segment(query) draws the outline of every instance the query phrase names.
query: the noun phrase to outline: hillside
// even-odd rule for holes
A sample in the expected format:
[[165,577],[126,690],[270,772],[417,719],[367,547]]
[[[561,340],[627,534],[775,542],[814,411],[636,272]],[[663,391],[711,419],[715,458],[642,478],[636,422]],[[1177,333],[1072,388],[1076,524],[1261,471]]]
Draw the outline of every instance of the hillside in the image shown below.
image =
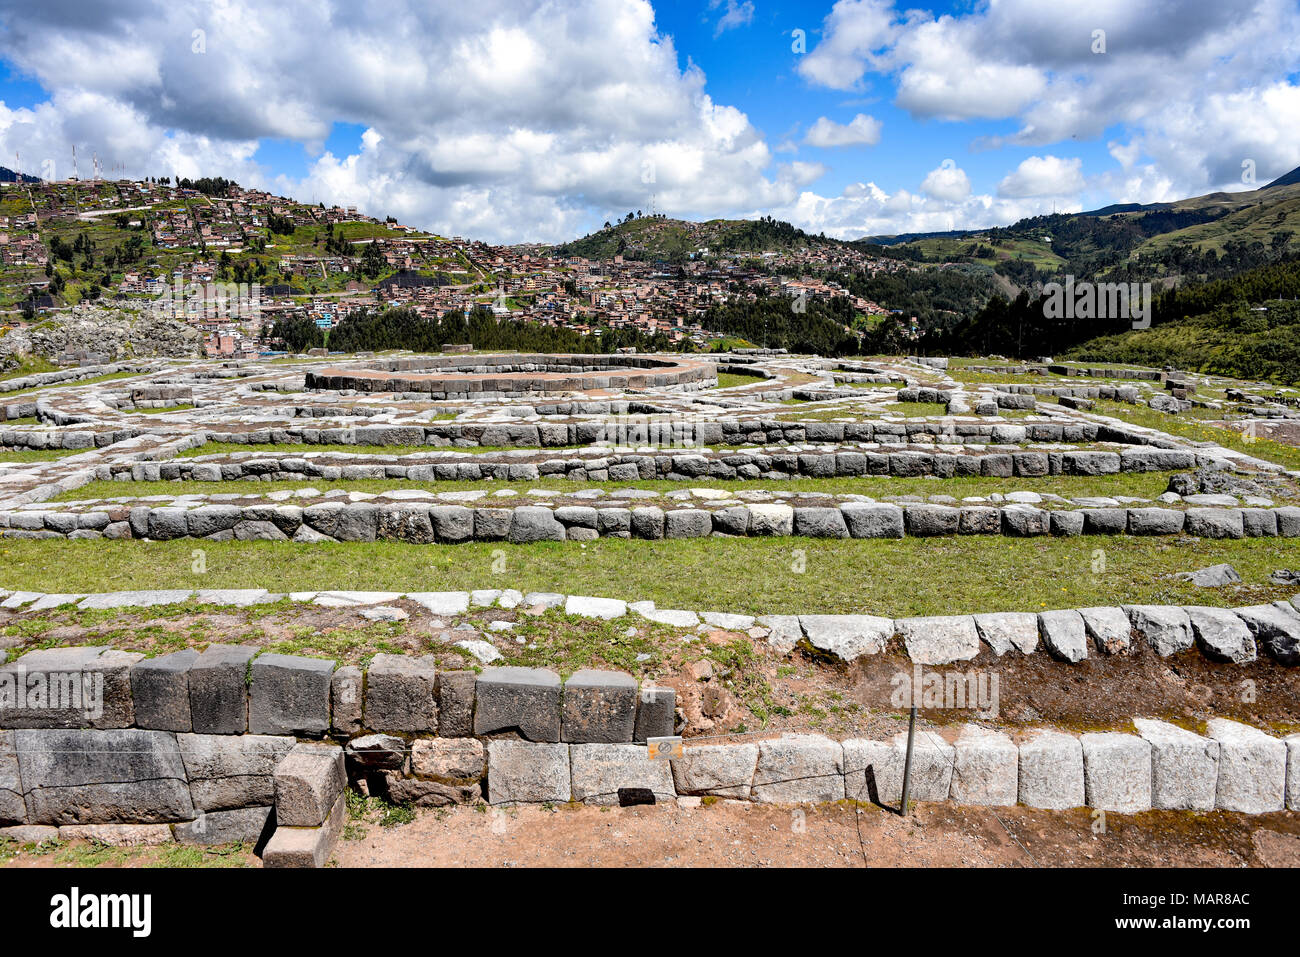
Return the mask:
[[723,254],[777,252],[835,243],[827,238],[812,236],[786,223],[767,217],[756,220],[711,220],[697,223],[655,215],[643,216],[629,214],[632,218],[606,224],[604,228],[587,236],[550,248],[551,254],[559,257],[578,256],[590,259],[607,260],[620,255],[627,260],[680,263],[688,259]]

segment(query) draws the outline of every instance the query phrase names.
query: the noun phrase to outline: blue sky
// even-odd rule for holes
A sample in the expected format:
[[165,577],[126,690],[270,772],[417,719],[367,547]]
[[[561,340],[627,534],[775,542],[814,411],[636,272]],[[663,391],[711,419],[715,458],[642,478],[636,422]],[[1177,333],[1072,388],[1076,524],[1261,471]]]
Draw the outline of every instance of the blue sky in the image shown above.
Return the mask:
[[771,215],[838,236],[985,226],[1043,212],[1175,199],[1219,189],[1249,189],[1300,165],[1300,6],[1296,0],[1160,0],[1136,5],[1124,0],[1004,0],[911,6],[878,0],[482,0],[471,6],[396,0],[361,5],[338,0],[133,0],[110,9],[0,0],[0,156],[48,159],[66,176],[72,145],[134,175],[221,175],[311,201],[341,202],[431,228],[503,242],[564,239],[654,199],[659,210],[686,218]]

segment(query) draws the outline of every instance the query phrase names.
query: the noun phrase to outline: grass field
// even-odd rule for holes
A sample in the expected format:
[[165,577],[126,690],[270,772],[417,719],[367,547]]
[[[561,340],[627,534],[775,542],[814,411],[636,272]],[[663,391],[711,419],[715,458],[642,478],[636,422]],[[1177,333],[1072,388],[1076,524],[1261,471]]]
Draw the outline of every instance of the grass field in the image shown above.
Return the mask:
[[[875,613],[894,617],[1139,603],[1238,605],[1285,598],[1296,590],[1266,584],[1273,569],[1300,567],[1300,539],[1201,540],[1110,537],[1016,540],[981,536],[968,538],[880,540],[706,539],[655,542],[608,539],[515,546],[491,543],[428,547],[394,542],[302,544],[260,542],[0,541],[0,587],[41,591],[88,592],[157,588],[265,588],[282,592],[338,589],[420,591],[514,588],[656,601],[660,607],[757,613]],[[1205,590],[1168,576],[1226,561],[1243,577],[1243,586]],[[206,571],[195,574],[195,551],[202,551]]]
[[526,482],[465,481],[419,482],[398,479],[273,481],[239,480],[216,482],[176,481],[136,482],[97,481],[57,496],[50,501],[68,501],[125,496],[238,493],[260,496],[276,490],[310,488],[378,493],[401,489],[423,489],[435,492],[477,490],[492,492],[509,488],[521,493],[532,487],[568,493],[597,487],[614,494],[620,489],[636,488],[662,492],[679,492],[694,487],[740,490],[753,489],[784,493],[813,492],[866,495],[876,497],[911,495],[948,495],[958,498],[1022,491],[1057,494],[1066,497],[1127,495],[1152,499],[1166,490],[1172,473],[1121,473],[1107,476],[1092,476],[909,478],[882,477],[737,481],[700,478],[696,484],[667,480],[646,480],[627,482],[578,482],[557,478]]
[[0,462],[10,462],[19,463],[51,461],[78,454],[89,450],[83,449],[24,449],[20,450],[0,450]]
[[1160,412],[1145,406],[1136,406],[1105,400],[1097,400],[1095,412],[1122,419],[1136,425],[1157,429],[1176,436],[1197,441],[1213,442],[1226,448],[1236,450],[1260,459],[1277,463],[1293,470],[1300,470],[1300,448],[1265,439],[1249,439],[1241,431],[1209,425],[1199,419],[1211,417],[1218,419],[1221,414],[1208,410],[1193,410],[1175,415]]

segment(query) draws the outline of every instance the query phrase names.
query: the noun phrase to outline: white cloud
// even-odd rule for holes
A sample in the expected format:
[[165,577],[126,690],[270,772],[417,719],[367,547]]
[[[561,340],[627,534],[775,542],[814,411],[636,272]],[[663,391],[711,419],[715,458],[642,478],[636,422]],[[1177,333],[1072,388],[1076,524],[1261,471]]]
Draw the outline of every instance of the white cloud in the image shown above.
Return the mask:
[[809,129],[804,139],[806,144],[818,147],[836,147],[860,145],[875,145],[879,142],[882,124],[870,116],[858,113],[848,124],[839,124],[824,116],[820,117]]
[[1085,186],[1081,170],[1082,162],[1079,158],[1066,159],[1049,155],[1028,157],[1012,172],[1002,179],[997,190],[999,196],[1013,198],[1059,196],[1079,193]]
[[965,171],[956,166],[952,160],[945,160],[941,166],[929,172],[921,184],[921,189],[926,195],[936,199],[951,202],[960,202],[971,194],[971,183]]
[[[753,20],[755,9],[754,3],[749,0],[744,0],[740,3],[735,0],[725,0],[726,8],[716,25],[714,34],[715,38],[727,30],[750,25]],[[722,5],[723,0],[711,0],[710,7],[715,9]]]

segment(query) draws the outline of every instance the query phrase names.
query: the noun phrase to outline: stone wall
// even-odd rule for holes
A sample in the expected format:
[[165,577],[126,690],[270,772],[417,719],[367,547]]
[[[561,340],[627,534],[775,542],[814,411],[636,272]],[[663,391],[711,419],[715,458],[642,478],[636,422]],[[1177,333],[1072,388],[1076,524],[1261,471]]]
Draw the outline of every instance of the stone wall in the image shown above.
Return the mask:
[[892,538],[982,534],[1015,537],[1098,535],[1185,535],[1205,538],[1300,537],[1300,507],[1262,508],[1081,508],[1048,510],[1029,505],[946,505],[849,502],[816,506],[757,504],[710,509],[692,508],[561,506],[476,507],[417,503],[326,502],[304,506],[282,504],[166,506],[110,504],[80,512],[37,506],[0,512],[0,538],[67,538],[258,540],[314,542],[391,540],[420,544],[483,542],[587,541],[602,537],[656,540],[721,536],[839,538]]

